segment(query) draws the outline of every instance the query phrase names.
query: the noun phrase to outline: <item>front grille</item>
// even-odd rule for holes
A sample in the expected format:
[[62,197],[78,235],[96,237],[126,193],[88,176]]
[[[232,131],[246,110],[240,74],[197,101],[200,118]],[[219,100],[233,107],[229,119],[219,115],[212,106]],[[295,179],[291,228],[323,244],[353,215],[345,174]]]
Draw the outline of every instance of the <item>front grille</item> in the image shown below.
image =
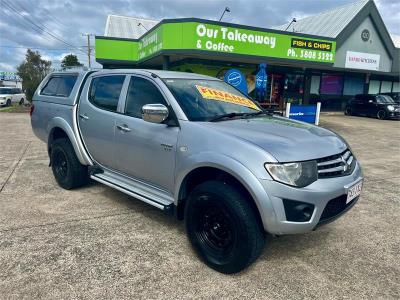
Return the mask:
[[347,194],[340,196],[329,201],[326,206],[320,218],[319,224],[328,223],[326,222],[332,221],[336,217],[345,211],[346,211],[357,202],[358,198],[358,197],[354,199],[350,202],[346,204]]
[[317,162],[318,174],[318,178],[329,178],[343,176],[348,175],[352,173],[356,165],[356,161],[351,151],[347,149],[343,152],[338,154],[318,159]]

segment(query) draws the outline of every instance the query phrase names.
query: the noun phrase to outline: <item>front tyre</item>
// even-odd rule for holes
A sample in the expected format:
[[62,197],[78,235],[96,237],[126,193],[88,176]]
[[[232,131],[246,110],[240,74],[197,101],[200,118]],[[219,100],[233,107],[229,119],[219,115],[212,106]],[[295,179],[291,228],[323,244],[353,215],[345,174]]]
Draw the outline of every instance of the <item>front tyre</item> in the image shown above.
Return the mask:
[[239,272],[251,264],[260,254],[264,246],[265,240],[265,234],[261,223],[255,211],[250,204],[249,200],[236,189],[232,186],[220,181],[207,181],[194,188],[190,195],[185,208],[185,223],[188,236],[191,243],[195,250],[208,266],[222,273],[229,274]]
[[386,114],[384,110],[379,110],[377,113],[377,118],[381,120],[387,119],[386,118]]
[[64,138],[60,138],[62,139],[57,139],[52,143],[50,157],[53,174],[58,184],[63,188],[68,190],[82,186],[88,182],[88,171],[86,166],[81,165],[69,140]]

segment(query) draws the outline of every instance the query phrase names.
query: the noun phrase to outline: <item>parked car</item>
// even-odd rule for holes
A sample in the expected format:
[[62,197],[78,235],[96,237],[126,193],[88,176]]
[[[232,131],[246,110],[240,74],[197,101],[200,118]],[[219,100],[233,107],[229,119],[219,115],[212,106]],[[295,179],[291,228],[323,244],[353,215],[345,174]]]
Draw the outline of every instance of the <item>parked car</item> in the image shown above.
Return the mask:
[[400,119],[400,107],[394,101],[390,96],[386,95],[379,94],[377,95],[359,94],[352,99],[348,102],[345,108],[345,115],[359,115],[366,116],[375,117],[379,119]]
[[4,87],[0,87],[0,106],[9,106],[13,104],[13,103],[17,103],[21,105],[23,105],[26,98],[25,94],[24,94],[20,88]]
[[58,184],[65,189],[77,188],[87,183],[90,178],[125,193],[184,220],[189,240],[202,259],[211,267],[223,273],[239,272],[255,261],[263,249],[266,232],[277,235],[308,232],[337,218],[354,206],[361,193],[363,178],[360,165],[349,146],[342,138],[327,129],[277,116],[263,110],[253,101],[228,84],[216,78],[191,73],[145,70],[98,70],[100,71],[55,73],[48,75],[35,92],[31,109],[31,122],[34,133],[46,143],[53,173]]

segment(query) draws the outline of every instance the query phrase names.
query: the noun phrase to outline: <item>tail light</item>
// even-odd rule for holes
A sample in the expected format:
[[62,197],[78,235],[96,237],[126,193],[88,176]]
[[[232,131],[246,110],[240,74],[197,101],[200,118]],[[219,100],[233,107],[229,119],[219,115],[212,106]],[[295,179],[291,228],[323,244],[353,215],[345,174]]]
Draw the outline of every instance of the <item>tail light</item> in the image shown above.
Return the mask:
[[31,117],[34,111],[34,105],[32,104],[30,108],[30,112],[29,113]]

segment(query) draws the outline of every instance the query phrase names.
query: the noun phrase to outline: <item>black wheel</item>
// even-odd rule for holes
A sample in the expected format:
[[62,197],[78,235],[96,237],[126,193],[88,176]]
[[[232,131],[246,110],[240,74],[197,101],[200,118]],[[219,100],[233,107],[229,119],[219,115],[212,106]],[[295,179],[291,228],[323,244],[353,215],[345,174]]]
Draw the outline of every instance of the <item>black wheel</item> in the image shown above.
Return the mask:
[[346,107],[345,111],[345,115],[349,115],[350,116],[354,115],[354,114],[351,108],[350,107]]
[[194,188],[190,195],[185,208],[185,223],[188,236],[191,243],[195,250],[208,266],[220,272],[228,274],[238,272],[244,269],[252,263],[260,254],[264,246],[265,240],[265,233],[261,223],[256,213],[250,204],[248,199],[232,186],[220,181],[207,181]]
[[22,106],[24,103],[24,99],[23,98],[19,101],[19,105]]
[[79,187],[87,183],[88,181],[88,171],[86,166],[81,165],[75,154],[73,147],[68,139],[63,138],[55,140],[52,144],[50,157],[52,169],[55,178],[58,184],[65,189],[71,189]]
[[8,99],[6,103],[6,105],[7,107],[11,106],[11,99]]
[[377,118],[381,120],[385,119],[386,118],[386,114],[385,111],[381,110],[380,109],[377,113]]

